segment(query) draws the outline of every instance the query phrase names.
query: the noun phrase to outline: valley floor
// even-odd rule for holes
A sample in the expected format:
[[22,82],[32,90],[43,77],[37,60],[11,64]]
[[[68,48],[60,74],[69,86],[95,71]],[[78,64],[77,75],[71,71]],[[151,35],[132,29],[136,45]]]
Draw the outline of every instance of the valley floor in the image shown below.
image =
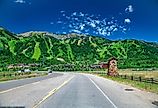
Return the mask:
[[[23,106],[27,108],[128,108],[157,108],[158,106],[154,105],[158,100],[158,95],[140,90],[126,85],[120,84],[114,81],[93,75],[80,73],[53,73],[45,77],[35,78],[19,80],[4,82],[5,83],[0,83],[0,105],[1,107],[6,106]],[[132,89],[132,91],[128,91],[127,89]]]

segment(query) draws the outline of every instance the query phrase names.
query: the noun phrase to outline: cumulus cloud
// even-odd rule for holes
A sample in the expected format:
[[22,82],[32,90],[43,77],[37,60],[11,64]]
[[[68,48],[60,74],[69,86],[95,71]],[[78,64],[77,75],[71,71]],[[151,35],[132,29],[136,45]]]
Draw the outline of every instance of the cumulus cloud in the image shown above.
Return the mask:
[[124,21],[124,23],[131,23],[131,20],[128,18],[127,17]]
[[95,20],[95,21],[98,25],[100,22],[99,20]]
[[94,22],[90,22],[90,26],[94,28],[96,27],[95,23]]
[[130,5],[124,10],[127,12],[133,12],[134,11],[132,5]]
[[58,24],[61,24],[63,22],[61,21],[57,21]]
[[59,12],[64,13],[66,11],[61,11]]
[[51,22],[49,23],[53,25],[54,23],[55,22]]
[[71,30],[70,32],[79,33],[80,35],[81,31],[77,30],[73,29],[75,30]]
[[63,16],[66,16],[64,13]]
[[27,2],[24,0],[17,0],[13,2],[18,3],[19,3],[23,4]]
[[68,34],[66,32],[62,32],[64,34]]
[[75,12],[71,15],[74,16],[78,15],[77,14],[77,12]]
[[114,28],[113,30],[114,32],[119,30],[117,29],[119,28]]
[[84,28],[85,24],[81,24],[80,26],[80,30],[84,30]]
[[80,11],[80,16],[83,17],[85,15],[81,12]]
[[[61,11],[61,18],[58,19],[57,24],[63,24],[63,27],[66,27],[62,30],[69,31],[66,33],[73,33],[84,34],[88,34],[104,36],[109,36],[113,34],[115,32],[122,32],[124,33],[128,31],[130,29],[126,29],[128,28],[128,24],[131,23],[131,19],[127,18],[126,18],[122,21],[117,20],[115,17],[107,18],[100,18],[98,14],[97,16],[81,12],[74,12],[70,14],[66,14],[66,12],[65,11]],[[129,13],[133,11],[133,9],[130,5],[128,8]],[[127,12],[127,9],[126,10]]]
[[67,17],[65,18],[69,20],[71,18],[69,16],[65,16]]

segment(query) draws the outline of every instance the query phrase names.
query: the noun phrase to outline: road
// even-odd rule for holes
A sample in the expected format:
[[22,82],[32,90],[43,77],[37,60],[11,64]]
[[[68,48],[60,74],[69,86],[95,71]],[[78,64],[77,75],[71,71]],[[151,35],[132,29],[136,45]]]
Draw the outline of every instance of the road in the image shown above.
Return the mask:
[[56,74],[51,74],[47,76],[37,77],[33,78],[29,78],[17,80],[11,81],[7,81],[7,83],[2,83],[4,82],[0,83],[0,91],[6,90],[9,89],[20,86],[27,84],[29,84],[35,82],[40,81],[51,78],[56,77],[63,75],[62,73],[54,73]]
[[[34,78],[23,80],[11,81],[4,83],[0,83],[0,106],[3,107],[9,106],[11,107],[20,106],[18,107],[33,108],[158,108],[158,106],[157,106],[151,103],[158,100],[158,95],[140,90],[135,88],[112,81],[108,79],[103,78],[93,75],[86,74],[68,73],[54,73],[46,77]],[[126,91],[126,89],[132,89],[132,91]]]

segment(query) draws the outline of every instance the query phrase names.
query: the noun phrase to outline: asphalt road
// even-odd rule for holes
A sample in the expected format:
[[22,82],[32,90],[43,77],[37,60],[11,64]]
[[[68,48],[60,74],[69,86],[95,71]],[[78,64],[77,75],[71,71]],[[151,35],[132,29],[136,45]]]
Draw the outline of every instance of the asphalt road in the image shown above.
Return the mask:
[[[9,106],[13,107],[18,106],[23,106],[27,108],[158,108],[158,106],[152,104],[152,102],[157,101],[158,101],[158,95],[151,93],[139,90],[135,88],[128,86],[106,79],[92,75],[84,74],[67,73],[63,74],[56,74],[60,76],[55,77],[54,78],[55,74],[45,79],[34,82],[29,83],[19,86],[4,90],[1,90],[0,95],[0,105],[1,107],[5,106]],[[124,89],[131,89],[134,91],[127,91]],[[8,86],[12,86],[10,85],[8,84]],[[3,83],[6,84],[8,83]]]
[[57,77],[63,75],[62,73],[52,73],[52,74],[45,76],[38,77],[32,78],[23,79],[10,81],[2,82],[0,82],[0,91],[2,91],[16,87],[25,85],[26,84],[30,84],[31,83],[40,81],[54,77]]

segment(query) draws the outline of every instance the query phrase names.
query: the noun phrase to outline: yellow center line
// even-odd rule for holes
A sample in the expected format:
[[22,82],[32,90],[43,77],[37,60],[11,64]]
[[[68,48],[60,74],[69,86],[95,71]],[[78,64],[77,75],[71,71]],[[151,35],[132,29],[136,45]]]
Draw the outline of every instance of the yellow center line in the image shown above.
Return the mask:
[[54,89],[49,92],[48,93],[45,97],[41,98],[43,99],[41,100],[31,108],[36,108],[43,102],[51,96],[61,88],[65,85],[71,80],[74,78],[72,77],[70,78],[66,81],[65,81],[58,87]]

